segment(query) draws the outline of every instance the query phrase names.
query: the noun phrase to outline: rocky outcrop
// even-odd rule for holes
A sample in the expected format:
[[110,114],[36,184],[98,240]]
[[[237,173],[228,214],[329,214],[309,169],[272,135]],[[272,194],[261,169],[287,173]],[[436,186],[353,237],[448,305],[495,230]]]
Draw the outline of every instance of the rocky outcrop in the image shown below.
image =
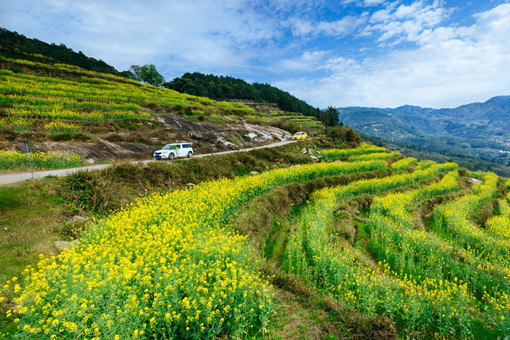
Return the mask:
[[291,139],[292,135],[289,132],[272,126],[263,126],[245,123],[218,125],[190,121],[180,116],[174,115],[157,115],[154,118],[164,123],[168,129],[170,129],[182,136],[185,140],[193,142],[196,150],[200,151],[201,147],[213,145],[212,151],[218,151],[230,149],[238,149]]
[[[91,163],[97,160],[112,159],[146,159],[151,158],[154,151],[160,148],[162,144],[187,141],[192,143],[196,154],[239,149],[282,141],[290,139],[292,135],[287,131],[271,126],[263,126],[251,124],[245,122],[232,124],[215,125],[210,123],[190,121],[184,117],[173,114],[166,114],[162,113],[151,117],[163,123],[158,138],[142,138],[143,142],[131,142],[136,138],[130,138],[129,132],[118,133],[110,132],[93,138],[93,141],[86,142],[68,141],[46,141],[38,143],[34,143],[32,147],[33,151],[66,153],[71,152],[82,156]],[[142,132],[132,132],[140,134]]]

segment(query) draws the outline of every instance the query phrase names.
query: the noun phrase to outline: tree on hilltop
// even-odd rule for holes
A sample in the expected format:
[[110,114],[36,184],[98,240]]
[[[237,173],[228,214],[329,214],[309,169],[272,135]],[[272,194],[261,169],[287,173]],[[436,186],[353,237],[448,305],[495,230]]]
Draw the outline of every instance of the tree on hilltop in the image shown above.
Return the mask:
[[136,80],[150,84],[154,86],[160,86],[164,82],[164,78],[156,69],[155,64],[147,64],[142,66],[136,65],[132,65],[129,70],[134,76]]

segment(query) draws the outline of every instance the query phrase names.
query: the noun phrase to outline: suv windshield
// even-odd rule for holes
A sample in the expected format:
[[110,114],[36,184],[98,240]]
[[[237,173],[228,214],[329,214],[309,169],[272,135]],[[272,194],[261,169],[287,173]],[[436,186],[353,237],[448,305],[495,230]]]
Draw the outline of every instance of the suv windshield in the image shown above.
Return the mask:
[[165,146],[165,148],[164,146],[162,150],[174,150],[176,149],[176,145],[174,144],[169,144]]

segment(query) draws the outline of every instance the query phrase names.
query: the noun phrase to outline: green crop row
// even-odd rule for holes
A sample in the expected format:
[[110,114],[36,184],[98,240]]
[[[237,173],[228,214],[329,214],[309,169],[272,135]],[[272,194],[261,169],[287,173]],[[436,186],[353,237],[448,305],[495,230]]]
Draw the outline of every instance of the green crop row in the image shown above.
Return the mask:
[[[340,301],[363,315],[381,315],[389,317],[397,323],[406,336],[413,337],[464,337],[470,334],[469,321],[470,313],[461,313],[462,306],[472,303],[472,298],[464,285],[433,280],[418,283],[411,277],[393,273],[388,263],[380,261],[378,271],[366,265],[366,261],[360,252],[335,241],[335,236],[326,232],[334,221],[334,209],[339,200],[349,198],[359,194],[381,192],[406,186],[456,168],[453,164],[431,166],[427,169],[410,174],[398,175],[392,177],[354,182],[343,187],[324,189],[316,193],[300,219],[295,232],[289,239],[284,266],[286,270],[298,274],[306,282],[314,285],[332,295]],[[439,195],[455,188],[451,176],[445,180],[426,188],[418,195],[435,194]]]

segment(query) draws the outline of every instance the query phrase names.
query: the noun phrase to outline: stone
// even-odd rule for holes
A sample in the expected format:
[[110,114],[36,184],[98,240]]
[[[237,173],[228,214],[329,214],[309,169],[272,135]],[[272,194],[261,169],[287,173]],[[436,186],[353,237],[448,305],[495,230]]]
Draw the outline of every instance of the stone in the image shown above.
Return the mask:
[[85,222],[88,220],[85,217],[77,215],[76,215],[74,216],[73,216],[71,220],[73,221],[71,222]]
[[66,250],[70,250],[76,246],[80,243],[79,240],[76,240],[72,241],[55,241],[54,244],[55,246],[60,252]]

